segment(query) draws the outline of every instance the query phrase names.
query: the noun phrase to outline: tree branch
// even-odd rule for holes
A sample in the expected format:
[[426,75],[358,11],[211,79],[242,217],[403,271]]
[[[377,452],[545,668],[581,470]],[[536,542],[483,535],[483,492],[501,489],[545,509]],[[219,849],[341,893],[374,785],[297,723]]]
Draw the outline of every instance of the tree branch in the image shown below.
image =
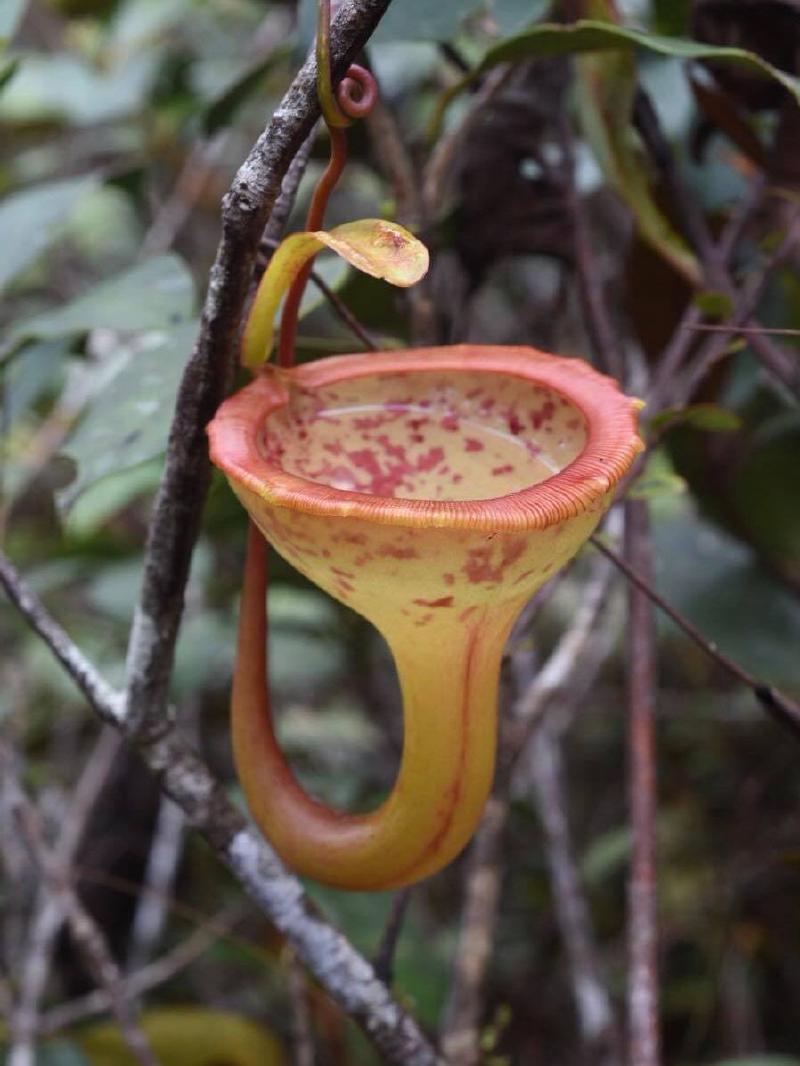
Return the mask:
[[[639,587],[630,588],[627,635],[627,662],[629,718],[628,787],[632,841],[632,856],[628,882],[628,1022],[629,1060],[637,1066],[659,1066],[660,1061],[656,854],[655,832],[657,811],[655,737],[655,631],[650,600]],[[635,566],[649,576],[651,557],[647,503],[639,499],[626,502],[625,542],[627,556]]]

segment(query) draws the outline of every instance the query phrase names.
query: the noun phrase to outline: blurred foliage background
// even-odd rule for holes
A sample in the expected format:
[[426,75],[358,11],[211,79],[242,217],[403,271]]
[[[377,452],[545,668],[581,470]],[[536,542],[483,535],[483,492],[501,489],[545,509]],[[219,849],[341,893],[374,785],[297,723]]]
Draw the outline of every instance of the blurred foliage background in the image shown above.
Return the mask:
[[[0,373],[2,377],[0,538],[56,616],[115,683],[122,680],[126,640],[138,591],[148,510],[159,476],[177,383],[191,346],[218,236],[220,199],[311,43],[312,5],[245,0],[1,0],[0,22]],[[582,81],[569,57],[541,56],[525,33],[539,20],[610,11],[541,0],[394,0],[366,56],[417,176],[414,196],[387,173],[385,138],[374,125],[350,133],[351,161],[332,203],[331,221],[385,215],[415,225],[432,248],[435,265],[415,317],[402,297],[335,261],[319,263],[326,281],[384,345],[463,340],[522,343],[593,358],[577,290],[562,124],[571,123],[575,184],[585,205],[600,279],[628,360],[644,378],[694,298],[713,323],[731,310],[715,285],[691,283],[693,257],[624,111],[620,54],[648,93],[689,193],[716,234],[758,179],[781,191],[752,218],[736,257],[743,275],[780,236],[800,190],[800,110],[778,81],[747,68],[647,51],[591,52],[597,82]],[[664,1062],[685,1065],[800,1066],[800,749],[674,627],[660,623],[658,692],[660,913]],[[666,422],[637,491],[652,501],[658,587],[733,659],[766,681],[800,694],[800,422],[795,394],[766,373],[748,345],[738,341],[690,399],[702,416]],[[141,995],[146,1028],[163,1063],[266,1063],[290,1060],[289,953],[129,754],[122,752],[93,815],[77,860],[80,894],[123,962],[134,969],[207,932],[194,957]],[[376,802],[391,782],[402,738],[391,664],[371,631],[276,560],[270,599],[272,681],[283,741],[307,784],[331,802],[360,810]],[[581,1050],[533,789],[516,788],[507,833],[502,901],[482,1020],[486,1061],[567,1066],[588,1061]],[[565,747],[571,829],[608,986],[618,1006],[624,995],[625,874],[629,850],[626,806],[621,585],[603,619],[610,651]],[[234,793],[226,719],[246,521],[227,488],[216,480],[194,563],[173,686],[183,725]],[[25,776],[54,826],[98,727],[46,651],[4,602],[0,604],[0,726],[24,754]],[[792,76],[800,59],[800,5],[789,0],[625,0],[616,15],[629,29],[749,49]],[[448,1001],[464,859],[413,893],[396,960],[397,993],[428,1027],[435,1028]],[[114,1030],[91,1011],[57,1012],[93,987],[65,936],[50,973],[39,1062],[51,1066],[129,1062]],[[25,917],[36,875],[5,828],[1,892],[4,1005],[8,1005],[25,951]],[[376,952],[391,904],[389,895],[345,894],[308,885],[313,896],[368,956]],[[517,41],[513,71],[485,101],[448,159],[440,151],[484,88],[490,73],[453,97],[436,142],[430,136],[445,92],[509,41]],[[319,1063],[374,1062],[359,1033],[313,987],[308,995]],[[579,605],[593,552],[589,548],[536,615],[529,655],[539,663]],[[360,347],[314,288],[303,305],[301,358]],[[772,327],[800,328],[800,289],[795,260],[773,277],[758,313]],[[291,224],[297,227],[328,147],[319,135]],[[154,840],[166,851],[155,874]],[[781,339],[796,361],[796,337]]]

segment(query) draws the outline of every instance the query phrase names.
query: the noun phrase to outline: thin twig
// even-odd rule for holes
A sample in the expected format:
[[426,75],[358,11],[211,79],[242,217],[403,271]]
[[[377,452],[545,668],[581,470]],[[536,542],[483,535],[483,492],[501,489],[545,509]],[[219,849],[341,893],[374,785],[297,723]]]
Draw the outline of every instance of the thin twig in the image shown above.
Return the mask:
[[572,680],[572,671],[584,652],[608,598],[611,570],[609,566],[595,567],[584,588],[580,605],[569,628],[565,632],[543,666],[522,686],[514,703],[512,731],[514,760],[519,758],[533,732],[553,702],[566,694],[566,687]]
[[[628,787],[632,842],[632,854],[628,885],[628,1023],[629,1061],[637,1066],[660,1066],[656,853],[656,820],[655,689],[656,685],[655,630],[651,601],[637,585],[629,589],[626,663],[627,667],[629,718]],[[647,505],[643,500],[628,500],[625,507],[626,525],[625,533],[626,555],[636,569],[649,577],[652,566]]]
[[231,140],[230,131],[224,130],[209,140],[201,140],[195,143],[187,155],[173,188],[161,202],[154,218],[142,241],[140,257],[143,258],[163,253],[173,246],[178,235],[188,221],[214,175],[215,170]]
[[[715,245],[708,224],[697,199],[686,186],[681,175],[671,146],[661,127],[658,115],[647,93],[641,87],[637,92],[634,110],[634,121],[651,156],[660,172],[673,207],[679,217],[685,235],[700,257],[706,274],[709,287],[717,288],[731,298],[738,313],[740,296],[728,270],[727,255]],[[751,347],[763,366],[779,381],[800,399],[800,374],[790,355],[759,331],[759,323],[751,317],[757,306],[759,296],[752,303],[750,313],[741,317],[741,325],[750,324],[753,329]],[[726,349],[722,346],[716,356],[699,354],[701,367],[705,358],[711,365]]]
[[182,855],[185,832],[185,818],[182,810],[169,798],[162,796],[143,881],[143,890],[139,895],[130,934],[130,946],[125,968],[128,973],[140,970],[153,953],[163,932],[168,911],[168,904]]
[[[756,310],[774,274],[786,264],[795,251],[800,238],[800,211],[796,211],[793,215],[782,241],[772,254],[755,270],[747,278],[733,297],[733,311],[727,323],[728,333],[715,334],[702,345],[684,381],[679,382],[677,403],[686,403],[710,370],[726,353],[738,327],[748,324]],[[791,379],[783,383],[795,389],[800,396],[800,383]]]
[[304,970],[293,949],[288,948],[284,955],[288,973],[288,988],[292,1013],[292,1066],[314,1066],[315,1058],[314,1040],[311,1019],[308,984]]
[[[690,331],[691,327],[701,323],[705,315],[693,302],[686,310],[681,321],[660,357],[648,391],[648,406],[655,411],[666,405],[677,374],[696,341]],[[761,203],[764,192],[764,179],[756,179],[752,183],[727,220],[713,254],[717,263],[728,263],[735,251],[749,222]]]
[[373,964],[377,976],[389,987],[393,984],[394,972],[394,960],[397,946],[413,891],[413,886],[408,886],[395,893],[392,899],[390,911],[380,943],[374,957]]
[[656,590],[652,583],[599,538],[595,535],[590,538],[595,548],[613,562],[615,566],[695,643],[710,657],[734,678],[751,689],[764,709],[785,726],[790,729],[795,736],[800,737],[800,705],[777,688],[764,682],[746,670],[722,652],[714,641],[710,640]]
[[[330,304],[332,309],[339,318],[365,346],[368,351],[375,351],[380,349],[381,345],[360,321],[356,317],[341,298],[334,292],[317,271],[312,270],[309,275],[310,279]],[[264,236],[261,243],[261,247],[274,251],[280,244],[280,240]]]
[[[415,162],[405,143],[397,117],[381,95],[365,121],[374,154],[381,170],[391,185],[395,199],[395,216],[398,221],[425,237],[428,229],[428,219]],[[437,313],[428,282],[424,279],[406,291],[409,312],[412,343],[421,344],[435,340],[437,329]]]
[[[170,980],[200,958],[208,949],[240,920],[244,913],[244,908],[240,904],[234,909],[227,909],[206,925],[196,930],[175,948],[125,978],[120,988],[127,999],[132,1000]],[[51,1036],[93,1016],[107,1012],[110,1008],[110,1000],[107,991],[98,989],[90,993],[52,1008],[41,1015],[37,1031],[39,1036]]]
[[423,201],[426,218],[437,220],[448,193],[452,169],[457,153],[467,136],[483,117],[490,102],[501,92],[516,69],[515,64],[504,64],[490,70],[478,90],[471,99],[469,107],[459,123],[439,139],[426,165],[423,180]]
[[610,996],[604,982],[589,911],[571,841],[568,795],[565,779],[560,731],[546,723],[537,732],[532,745],[531,774],[537,810],[544,830],[546,856],[552,887],[552,897],[559,928],[569,964],[570,977],[582,1041],[587,1060],[597,1066],[617,1066],[620,1062],[620,1040]]
[[[51,849],[47,846],[37,810],[15,777],[15,764],[10,748],[4,740],[0,739],[0,767],[5,775],[11,776],[14,795],[14,815],[30,849],[54,899],[63,911],[71,934],[92,975],[108,994],[112,1010],[119,1024],[124,1040],[140,1066],[158,1066],[157,1061],[129,1003],[122,990],[122,974],[111,953],[102,931],[82,906],[73,888]],[[9,1066],[21,1066],[29,1060],[24,1051],[14,1047],[10,1055]]]
[[[39,892],[33,917],[29,927],[19,980],[19,995],[12,1019],[14,1039],[13,1060],[17,1066],[32,1059],[33,1042],[38,1025],[39,1004],[45,989],[56,939],[64,921],[64,910],[53,894],[42,887]],[[106,726],[102,731],[87,760],[64,818],[59,835],[53,849],[53,859],[61,877],[66,877],[90,815],[122,745],[122,737]]]
[[376,351],[383,347],[361,322],[357,318],[337,293],[332,290],[318,272],[312,271],[310,276],[311,280],[327,300],[338,317],[365,346],[368,351]]
[[295,204],[299,187],[308,165],[316,137],[316,124],[292,160],[281,183],[281,190],[276,200],[262,236],[262,242],[275,249],[285,231]]
[[448,1066],[476,1066],[480,1058],[480,1025],[483,1008],[483,992],[497,922],[503,874],[502,839],[508,815],[508,800],[506,796],[492,795],[488,801],[470,850],[465,881],[465,896],[462,908],[461,925],[452,971],[451,987],[444,1018],[441,1044]]
[[105,716],[115,722],[119,719],[120,696],[105,680],[58,623],[53,620],[31,589],[24,583],[6,555],[0,551],[0,580],[9,598],[24,616],[36,633],[40,636],[93,707],[103,707]]

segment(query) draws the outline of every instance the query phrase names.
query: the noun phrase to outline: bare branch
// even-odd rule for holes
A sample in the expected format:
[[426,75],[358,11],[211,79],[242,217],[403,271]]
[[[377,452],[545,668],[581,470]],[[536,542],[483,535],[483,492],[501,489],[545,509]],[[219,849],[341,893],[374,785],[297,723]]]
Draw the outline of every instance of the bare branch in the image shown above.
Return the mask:
[[293,950],[289,947],[285,953],[285,963],[288,970],[288,987],[292,1013],[292,1061],[295,1066],[315,1066],[315,1052],[309,1000],[309,988],[304,970]]
[[[655,752],[655,631],[651,604],[638,586],[630,589],[627,637],[629,724],[629,765],[628,788],[632,836],[632,855],[628,886],[628,1021],[629,1061],[637,1066],[659,1066],[660,1060],[656,855],[655,834],[657,806]],[[647,504],[639,499],[626,502],[626,554],[636,568],[649,576],[651,561]]]
[[[171,979],[202,956],[215,941],[226,934],[240,919],[245,911],[239,904],[235,909],[226,910],[204,926],[196,930],[179,945],[159,958],[133,973],[124,980],[121,987],[126,998],[133,999]],[[95,1015],[107,1012],[111,1006],[109,996],[105,990],[98,989],[90,993],[50,1009],[42,1015],[38,1028],[39,1036],[51,1036]]]
[[0,551],[0,581],[10,599],[49,648],[93,707],[99,711],[105,719],[113,724],[118,724],[120,716],[120,695],[110,686],[62,628],[48,613],[38,597],[23,580],[6,555]]
[[[63,912],[73,938],[95,980],[105,989],[112,1009],[128,1047],[140,1066],[158,1066],[157,1061],[122,989],[122,974],[111,953],[101,929],[82,906],[66,874],[62,869],[53,851],[47,846],[36,808],[16,779],[14,758],[6,741],[0,740],[0,767],[11,781],[15,816],[39,867],[54,901]],[[9,1066],[26,1066],[31,1061],[28,1048],[16,1041],[9,1057]]]
[[[12,1020],[18,1066],[32,1057],[33,1043],[38,1025],[39,1004],[44,992],[56,939],[65,919],[64,909],[52,892],[42,888],[39,892],[33,917],[28,931],[19,983],[19,996]],[[53,863],[62,878],[66,878],[90,814],[122,745],[122,736],[106,727],[102,732],[88,758],[63,821],[61,831],[53,849]],[[16,779],[10,774],[11,783]]]
[[394,957],[413,890],[413,886],[408,886],[395,893],[393,897],[389,915],[384,932],[373,962],[376,974],[390,988],[393,980]]
[[126,966],[127,972],[135,972],[143,967],[159,942],[165,924],[170,896],[178,870],[183,850],[185,831],[185,819],[182,811],[169,797],[162,797],[141,891],[138,900],[130,935],[130,946]]
[[503,875],[502,839],[508,815],[508,799],[506,795],[493,795],[488,802],[471,847],[465,881],[465,897],[462,909],[461,926],[454,960],[450,994],[443,1024],[442,1047],[448,1066],[475,1066],[480,1060],[480,1025],[483,1008],[483,990],[494,941]]
[[560,931],[565,947],[581,1036],[588,1061],[601,1066],[618,1066],[621,1060],[620,1040],[610,996],[604,983],[592,926],[590,913],[573,852],[568,814],[569,806],[563,766],[562,741],[558,731],[547,723],[537,732],[532,745],[531,774],[537,810],[544,830],[546,855],[552,887],[552,896]]
[[[693,302],[687,309],[679,325],[660,357],[649,389],[648,406],[657,411],[666,404],[676,376],[695,342],[690,329],[703,321],[704,313]],[[716,263],[728,263],[736,249],[750,220],[760,204],[764,193],[764,180],[758,179],[752,182],[745,195],[732,212],[713,251]]]
[[[682,224],[684,234],[700,256],[707,278],[708,285],[719,289],[737,303],[740,298],[728,269],[727,256],[722,248],[715,245],[705,217],[697,199],[685,185],[670,144],[662,129],[658,115],[647,93],[641,87],[637,92],[634,113],[634,120],[642,139],[661,174],[664,184]],[[758,298],[751,304],[751,313],[742,319],[742,326],[748,321],[753,329],[751,340],[752,349],[763,365],[778,381],[800,398],[800,373],[790,355],[766,336],[758,332],[759,323],[751,316],[757,305]],[[715,358],[724,352],[724,344]]]

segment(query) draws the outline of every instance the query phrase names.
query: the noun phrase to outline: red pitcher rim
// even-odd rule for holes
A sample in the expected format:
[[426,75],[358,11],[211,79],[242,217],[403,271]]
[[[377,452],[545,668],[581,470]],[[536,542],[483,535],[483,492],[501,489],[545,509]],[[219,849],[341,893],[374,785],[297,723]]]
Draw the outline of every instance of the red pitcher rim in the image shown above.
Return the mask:
[[[605,498],[643,447],[637,432],[637,415],[642,403],[624,395],[616,381],[600,373],[581,359],[551,355],[529,347],[513,346],[456,345],[443,347],[335,356],[279,371],[268,370],[223,403],[208,428],[211,460],[235,482],[241,484],[271,505],[328,517],[352,517],[381,524],[487,530],[533,530],[551,527],[586,511]],[[443,371],[490,373],[514,377],[548,388],[565,399],[585,418],[587,438],[579,455],[559,472],[522,490],[494,498],[451,501],[378,496],[369,493],[335,488],[287,472],[264,455],[260,443],[266,418],[288,402],[287,377],[306,392],[356,378]]]

